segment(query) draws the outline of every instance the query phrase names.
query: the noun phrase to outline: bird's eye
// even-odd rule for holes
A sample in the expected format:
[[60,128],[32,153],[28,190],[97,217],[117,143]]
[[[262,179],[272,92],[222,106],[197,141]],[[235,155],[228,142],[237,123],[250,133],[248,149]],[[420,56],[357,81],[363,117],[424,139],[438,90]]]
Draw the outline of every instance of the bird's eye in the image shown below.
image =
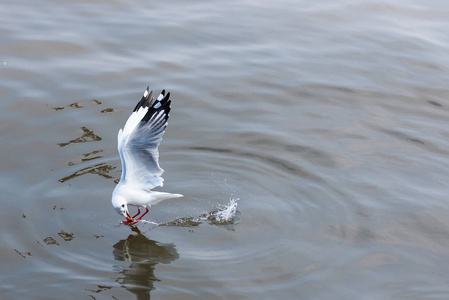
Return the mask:
[[125,207],[124,203],[123,205],[122,203],[122,207]]

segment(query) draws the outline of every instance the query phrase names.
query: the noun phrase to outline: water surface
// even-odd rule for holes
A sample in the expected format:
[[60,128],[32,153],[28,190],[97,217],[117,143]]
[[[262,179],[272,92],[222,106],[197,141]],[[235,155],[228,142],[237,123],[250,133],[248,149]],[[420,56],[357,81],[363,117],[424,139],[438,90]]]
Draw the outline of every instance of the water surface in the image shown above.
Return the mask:
[[[4,299],[106,299],[333,299],[446,299],[449,292],[449,209],[448,194],[449,140],[449,55],[447,4],[442,1],[312,1],[233,1],[225,3],[171,1],[152,3],[141,1],[42,1],[38,3],[26,1],[2,1],[0,33],[0,133],[2,139],[0,185],[2,193],[0,263],[0,288]],[[165,181],[162,190],[186,196],[157,204],[136,228],[120,225],[121,220],[110,204],[110,196],[121,172],[115,137],[148,84],[157,91],[170,90],[173,100],[170,122],[160,149]],[[222,222],[223,213],[231,217]]]

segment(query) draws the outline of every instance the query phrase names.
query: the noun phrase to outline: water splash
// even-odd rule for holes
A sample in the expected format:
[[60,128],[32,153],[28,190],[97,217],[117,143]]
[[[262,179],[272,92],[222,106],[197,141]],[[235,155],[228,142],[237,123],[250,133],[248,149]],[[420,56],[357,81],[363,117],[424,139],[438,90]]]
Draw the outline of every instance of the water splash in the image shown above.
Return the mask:
[[213,211],[208,213],[209,214],[202,215],[202,218],[212,224],[218,225],[222,225],[235,224],[234,222],[236,218],[237,211],[237,207],[239,198],[231,198],[229,203],[226,205],[219,205],[218,210]]
[[239,223],[241,213],[237,209],[238,202],[241,199],[232,197],[227,205],[219,205],[217,209],[213,211],[203,214],[198,217],[188,217],[178,218],[172,221],[164,223],[158,224],[160,226],[167,226],[190,227],[194,227],[198,226],[204,222],[213,225],[226,226],[226,229],[233,230],[233,226]]

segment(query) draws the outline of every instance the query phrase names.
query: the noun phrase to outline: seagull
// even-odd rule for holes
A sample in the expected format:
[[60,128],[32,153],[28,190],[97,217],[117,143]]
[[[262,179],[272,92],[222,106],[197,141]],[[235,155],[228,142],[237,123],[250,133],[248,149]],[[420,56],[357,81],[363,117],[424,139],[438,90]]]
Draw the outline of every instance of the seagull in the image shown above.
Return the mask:
[[[133,225],[140,221],[149,211],[150,206],[167,199],[183,197],[183,195],[163,192],[151,191],[156,186],[163,186],[163,179],[161,176],[164,170],[159,165],[158,159],[159,155],[158,148],[168,123],[171,102],[170,97],[170,91],[166,95],[164,89],[155,101],[153,97],[153,91],[149,91],[149,87],[147,87],[141,100],[139,101],[125,124],[124,128],[119,130],[118,135],[118,151],[121,159],[122,171],[120,181],[113,191],[112,198],[112,205],[118,213],[127,219],[121,223],[128,225]],[[134,206],[138,208],[137,214],[133,216],[129,215],[128,206]],[[145,211],[139,218],[140,208],[145,208]]]

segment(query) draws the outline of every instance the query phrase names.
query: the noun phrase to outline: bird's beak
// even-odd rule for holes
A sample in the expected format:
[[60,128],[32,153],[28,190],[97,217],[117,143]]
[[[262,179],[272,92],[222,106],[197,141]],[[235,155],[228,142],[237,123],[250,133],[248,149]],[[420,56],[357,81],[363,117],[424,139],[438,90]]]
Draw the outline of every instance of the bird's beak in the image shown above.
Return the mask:
[[128,222],[134,222],[135,221],[134,218],[131,217],[128,211],[126,211],[126,218]]

